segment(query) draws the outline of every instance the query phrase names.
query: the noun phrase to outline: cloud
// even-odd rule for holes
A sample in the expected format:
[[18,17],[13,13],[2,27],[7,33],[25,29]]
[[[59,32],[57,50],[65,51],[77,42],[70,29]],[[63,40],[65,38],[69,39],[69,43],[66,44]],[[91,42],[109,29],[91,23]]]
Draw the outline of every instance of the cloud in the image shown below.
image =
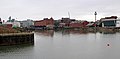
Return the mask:
[[120,16],[119,9],[120,9],[119,5],[120,0],[113,0],[115,1],[111,0],[0,0],[0,6],[1,8],[0,13],[0,17],[4,19],[8,19],[6,18],[10,16],[15,17],[21,19],[29,18],[36,19],[40,19],[46,17],[55,17],[53,18],[58,19],[62,17],[68,17],[68,12],[70,12],[71,16],[71,18],[81,19],[92,20],[94,19],[94,12],[97,11],[98,13],[98,19],[102,18],[103,17],[114,15]]

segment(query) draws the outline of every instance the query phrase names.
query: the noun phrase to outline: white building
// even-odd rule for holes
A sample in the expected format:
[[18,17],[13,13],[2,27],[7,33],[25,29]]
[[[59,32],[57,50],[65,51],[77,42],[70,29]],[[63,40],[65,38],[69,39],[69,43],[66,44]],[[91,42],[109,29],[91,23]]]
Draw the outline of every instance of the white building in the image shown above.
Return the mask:
[[120,27],[120,19],[117,19],[116,22],[116,27]]
[[28,19],[24,21],[20,21],[20,27],[25,28],[30,28],[30,26],[34,25],[34,24],[33,20]]
[[5,22],[2,24],[12,24],[12,27],[20,27],[20,22]]
[[20,27],[20,22],[13,22],[13,26],[11,27]]
[[114,27],[118,26],[116,22],[117,22],[117,16],[113,16],[109,17],[102,18],[101,17],[102,27],[109,28],[116,28]]

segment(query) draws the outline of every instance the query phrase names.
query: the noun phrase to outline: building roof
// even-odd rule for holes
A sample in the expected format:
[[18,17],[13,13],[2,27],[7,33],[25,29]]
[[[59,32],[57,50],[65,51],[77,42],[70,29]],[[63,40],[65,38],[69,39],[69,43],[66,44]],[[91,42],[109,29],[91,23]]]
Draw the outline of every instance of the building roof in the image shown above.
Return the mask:
[[115,20],[119,17],[115,16],[113,16],[109,17],[101,18],[100,21],[108,21]]

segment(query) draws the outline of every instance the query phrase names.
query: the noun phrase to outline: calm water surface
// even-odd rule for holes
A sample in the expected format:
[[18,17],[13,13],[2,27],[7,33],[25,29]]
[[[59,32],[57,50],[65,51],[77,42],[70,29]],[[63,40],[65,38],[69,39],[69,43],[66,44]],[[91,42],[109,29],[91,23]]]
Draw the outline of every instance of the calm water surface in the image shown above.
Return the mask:
[[[33,46],[29,45],[13,46],[8,46],[0,47],[0,59],[120,59],[120,33],[85,33],[78,31],[61,31],[55,32],[51,30],[49,31],[43,31],[35,32],[35,45]],[[110,46],[107,46],[107,44],[110,44]]]

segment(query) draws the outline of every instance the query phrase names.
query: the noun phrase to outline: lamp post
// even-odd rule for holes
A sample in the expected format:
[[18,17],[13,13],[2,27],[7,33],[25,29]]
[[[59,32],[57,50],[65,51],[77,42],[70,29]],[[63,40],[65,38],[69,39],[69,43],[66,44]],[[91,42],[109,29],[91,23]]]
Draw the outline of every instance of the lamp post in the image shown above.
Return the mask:
[[96,10],[94,14],[95,16],[95,32],[96,30],[96,19],[97,13]]
[[96,10],[94,14],[95,16],[95,23],[96,21],[96,17],[97,13]]

